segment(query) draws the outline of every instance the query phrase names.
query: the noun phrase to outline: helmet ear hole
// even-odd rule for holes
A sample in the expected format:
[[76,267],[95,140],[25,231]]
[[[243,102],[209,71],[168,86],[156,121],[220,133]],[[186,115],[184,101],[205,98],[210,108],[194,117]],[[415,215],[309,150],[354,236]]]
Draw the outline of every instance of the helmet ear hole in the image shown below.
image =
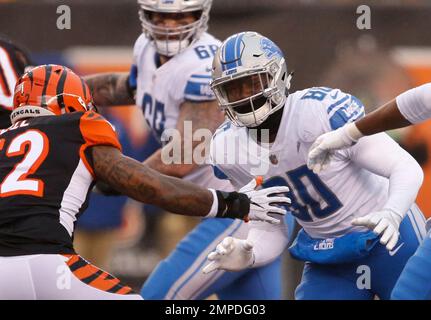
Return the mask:
[[77,112],[76,111],[76,109],[74,107],[68,106],[66,108],[67,113]]

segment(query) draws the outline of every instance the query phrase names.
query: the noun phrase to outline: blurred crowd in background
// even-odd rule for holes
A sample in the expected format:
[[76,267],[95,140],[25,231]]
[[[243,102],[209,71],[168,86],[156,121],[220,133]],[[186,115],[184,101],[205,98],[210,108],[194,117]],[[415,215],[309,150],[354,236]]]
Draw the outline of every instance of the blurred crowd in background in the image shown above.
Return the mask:
[[[210,32],[222,40],[235,32],[249,30],[257,31],[273,39],[283,49],[290,70],[295,70],[292,91],[312,86],[337,87],[358,97],[365,103],[368,112],[411,87],[431,81],[431,39],[429,35],[431,10],[431,0],[380,0],[368,1],[371,9],[371,30],[358,30],[356,22],[359,16],[355,9],[366,1],[346,0],[214,0],[210,23]],[[98,72],[127,71],[130,67],[133,44],[141,32],[135,0],[90,0],[48,1],[36,0],[10,1],[0,0],[0,33],[27,48],[36,64],[53,63],[67,65],[82,75]],[[125,197],[109,197],[93,194],[89,208],[78,223],[75,243],[77,251],[91,262],[117,275],[138,289],[155,266],[196,223],[196,219],[167,214],[154,207],[141,205]],[[157,149],[158,143],[149,132],[141,112],[134,105],[115,108],[104,109],[103,114],[116,126],[125,154],[142,161],[151,154],[142,150],[145,144]],[[427,216],[431,215],[431,122],[426,122],[417,126],[388,133],[417,159],[424,169],[425,180],[418,198],[418,204]],[[299,280],[299,264],[285,256],[285,298],[292,298],[292,291]],[[57,6],[67,4],[72,10],[71,30],[60,30],[56,28]]]

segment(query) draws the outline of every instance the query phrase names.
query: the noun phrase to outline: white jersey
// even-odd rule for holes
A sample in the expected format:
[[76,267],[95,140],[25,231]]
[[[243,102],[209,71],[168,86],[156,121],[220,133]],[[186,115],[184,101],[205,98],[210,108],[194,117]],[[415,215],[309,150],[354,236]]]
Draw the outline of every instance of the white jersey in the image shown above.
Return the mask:
[[[196,103],[215,100],[215,96],[210,88],[212,59],[221,42],[207,33],[204,33],[199,40],[182,52],[176,55],[159,67],[158,56],[154,44],[143,33],[137,40],[134,47],[133,60],[134,60],[129,80],[131,87],[136,87],[136,103],[143,111],[146,121],[160,143],[164,130],[176,128],[181,104],[186,101],[196,102]],[[231,184],[226,181],[221,181],[214,177],[212,168],[208,165],[200,167],[184,178],[205,187],[209,187],[224,190],[232,190]]]
[[422,122],[431,118],[431,82],[423,85],[409,90],[401,94],[396,98],[396,102],[399,110],[402,115],[410,122],[414,124]]
[[[309,235],[316,238],[324,238],[337,237],[353,230],[366,230],[350,225],[353,219],[370,213],[383,207],[388,198],[389,180],[362,168],[349,159],[347,151],[339,151],[328,169],[317,175],[306,167],[308,151],[315,139],[321,134],[335,129],[364,115],[364,107],[358,99],[337,89],[321,88],[311,88],[290,94],[287,99],[276,140],[265,148],[256,144],[255,140],[249,138],[248,129],[244,127],[236,127],[229,122],[220,127],[214,135],[211,146],[211,159],[216,167],[216,173],[219,178],[228,178],[236,188],[245,184],[255,175],[262,175],[266,186],[277,185],[287,185],[290,189],[289,196],[293,202],[289,208],[302,226]],[[234,148],[226,142],[239,141]],[[243,162],[234,161],[233,153]],[[244,159],[244,154],[248,154],[248,159]]]

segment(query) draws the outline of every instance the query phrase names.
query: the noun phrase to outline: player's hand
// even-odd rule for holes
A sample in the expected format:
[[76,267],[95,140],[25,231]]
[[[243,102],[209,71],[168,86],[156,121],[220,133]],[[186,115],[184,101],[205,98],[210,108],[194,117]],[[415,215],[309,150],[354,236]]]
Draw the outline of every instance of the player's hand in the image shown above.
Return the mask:
[[289,188],[285,186],[279,186],[255,190],[263,181],[263,177],[257,177],[238,191],[247,195],[250,199],[250,211],[247,218],[249,220],[265,221],[274,224],[280,223],[280,220],[271,216],[274,215],[284,216],[286,214],[286,210],[278,206],[286,205],[291,203],[291,199],[285,196],[280,196],[279,194],[288,192]]
[[364,226],[374,231],[374,233],[380,236],[380,244],[385,245],[388,251],[393,250],[397,243],[399,238],[399,227],[403,217],[391,210],[387,209],[382,209],[384,210],[371,213],[363,217],[357,218],[352,221],[352,224],[356,226]]
[[206,274],[220,269],[230,271],[240,271],[253,265],[254,263],[253,244],[247,240],[242,240],[231,237],[226,237],[222,242],[218,244],[215,250],[208,255],[207,259],[211,262],[203,268],[203,273]]
[[[353,123],[351,123],[333,131],[320,135],[312,145],[309,151],[307,165],[310,170],[317,174],[326,169],[330,162],[335,150],[336,150],[352,146],[356,141],[360,138],[361,134]],[[353,132],[353,136],[357,135],[357,138],[352,137],[352,130]]]

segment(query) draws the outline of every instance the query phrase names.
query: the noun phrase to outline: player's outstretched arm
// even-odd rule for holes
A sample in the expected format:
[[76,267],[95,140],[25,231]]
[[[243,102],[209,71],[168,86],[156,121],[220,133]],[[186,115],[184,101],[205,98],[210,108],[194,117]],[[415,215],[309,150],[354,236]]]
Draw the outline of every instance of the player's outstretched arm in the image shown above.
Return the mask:
[[97,178],[107,183],[118,191],[136,200],[160,206],[169,211],[176,213],[198,216],[210,212],[213,197],[210,191],[199,187],[191,183],[162,175],[133,159],[125,156],[116,148],[105,146],[96,146],[92,148],[94,172]]
[[242,193],[233,192],[229,193],[205,189],[186,181],[163,175],[135,160],[125,156],[116,148],[108,146],[93,146],[92,151],[94,172],[97,178],[105,182],[118,191],[138,201],[159,206],[174,213],[192,216],[204,216],[211,217],[248,219],[278,223],[271,215],[284,215],[286,211],[271,203],[277,203],[282,205],[290,203],[290,199],[277,194],[288,192],[288,187],[275,187],[254,191],[246,190]]
[[411,124],[401,113],[397,104],[396,99],[393,99],[364,117],[352,124],[358,129],[362,136],[370,135],[389,130],[400,128],[411,125]]
[[129,73],[119,73],[103,73],[90,75],[83,77],[90,89],[92,94],[94,103],[98,106],[105,106],[128,105],[135,104],[133,93],[128,84]]

